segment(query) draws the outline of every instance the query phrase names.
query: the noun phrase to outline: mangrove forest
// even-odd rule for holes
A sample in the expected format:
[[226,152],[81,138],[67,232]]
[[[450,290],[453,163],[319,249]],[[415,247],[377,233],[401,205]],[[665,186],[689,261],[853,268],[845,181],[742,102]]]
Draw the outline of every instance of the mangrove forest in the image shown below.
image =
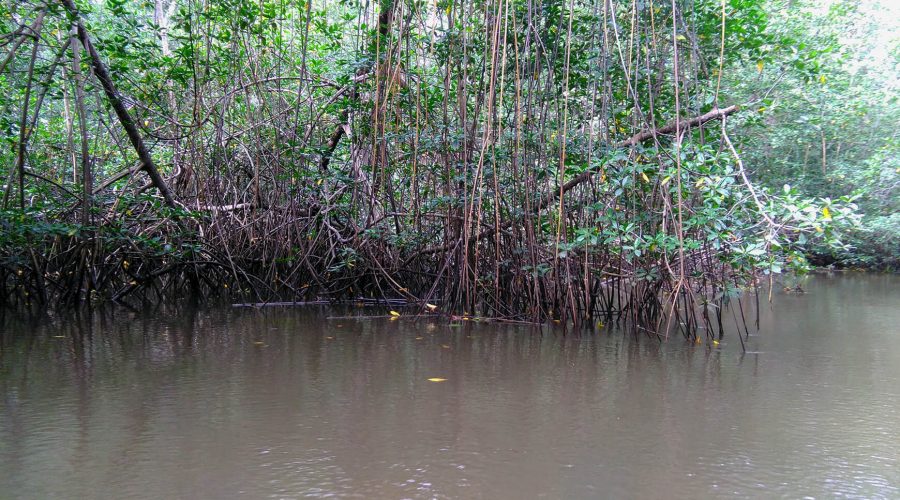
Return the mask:
[[657,335],[720,336],[726,324],[750,323],[743,306],[729,307],[747,290],[764,302],[786,273],[803,273],[815,266],[895,270],[900,262],[900,160],[898,84],[900,50],[897,8],[889,2],[777,0],[3,0],[0,28],[0,306],[18,309],[219,301],[237,303],[381,301],[452,318],[586,325],[619,320]]

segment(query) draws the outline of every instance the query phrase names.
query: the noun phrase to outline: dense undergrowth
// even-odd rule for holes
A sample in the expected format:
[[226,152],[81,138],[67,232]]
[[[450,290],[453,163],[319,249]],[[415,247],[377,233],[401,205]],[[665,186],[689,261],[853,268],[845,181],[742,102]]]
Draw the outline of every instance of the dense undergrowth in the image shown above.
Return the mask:
[[11,147],[1,152],[6,183],[0,220],[0,302],[12,307],[221,298],[241,301],[397,298],[440,313],[535,321],[587,322],[595,318],[628,321],[659,334],[714,335],[735,312],[726,307],[742,292],[783,271],[806,271],[809,251],[855,252],[851,242],[871,238],[872,255],[889,256],[895,236],[874,229],[898,224],[894,213],[865,220],[859,208],[865,197],[815,191],[806,183],[761,181],[760,151],[744,138],[766,123],[760,108],[773,104],[740,85],[747,68],[763,73],[764,61],[782,60],[791,75],[817,76],[820,53],[809,49],[788,60],[790,39],[770,23],[769,3],[753,0],[640,3],[480,0],[433,3],[385,0],[376,4],[230,0],[225,2],[75,3],[5,2],[5,72],[0,83],[2,135]]

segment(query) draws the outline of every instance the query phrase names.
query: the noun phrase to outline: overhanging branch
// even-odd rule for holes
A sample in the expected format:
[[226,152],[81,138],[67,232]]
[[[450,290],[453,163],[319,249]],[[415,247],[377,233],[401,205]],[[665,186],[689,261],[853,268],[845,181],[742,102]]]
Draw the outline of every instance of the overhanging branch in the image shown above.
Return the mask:
[[[677,132],[696,127],[713,120],[721,119],[736,112],[740,109],[736,104],[725,108],[716,108],[706,113],[687,120],[674,121],[660,128],[642,131],[625,140],[618,142],[613,146],[617,148],[632,147],[657,136]],[[562,195],[601,172],[595,169],[591,169],[580,174],[563,185],[561,189]],[[430,254],[438,253],[449,250],[455,244],[447,244],[425,248],[416,252],[405,260],[403,264],[404,267],[417,257]],[[556,191],[541,199],[535,206],[533,210],[537,213],[546,208],[559,198],[560,191]],[[477,234],[473,240],[477,241],[494,233],[496,229],[491,227]]]

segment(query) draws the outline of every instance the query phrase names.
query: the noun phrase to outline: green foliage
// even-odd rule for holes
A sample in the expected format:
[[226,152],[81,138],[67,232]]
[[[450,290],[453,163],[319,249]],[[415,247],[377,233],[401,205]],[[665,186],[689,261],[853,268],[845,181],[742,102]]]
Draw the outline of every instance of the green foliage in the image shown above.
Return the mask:
[[[751,114],[742,118],[745,162],[752,168],[755,181],[774,189],[789,183],[800,196],[833,199],[851,196],[862,216],[858,226],[845,232],[836,247],[806,246],[807,251],[839,264],[884,267],[896,261],[896,251],[890,244],[892,232],[889,220],[900,208],[900,171],[900,146],[896,138],[896,124],[900,122],[900,113],[897,76],[900,72],[900,25],[897,21],[898,8],[890,3],[838,1],[824,6],[817,2],[791,2],[769,1],[766,10],[779,13],[767,28],[776,42],[770,49],[764,63],[757,67],[737,67],[726,73],[723,90],[750,104]],[[877,243],[872,238],[876,233],[886,235],[885,245]]]
[[[704,0],[671,3],[462,0],[309,3],[280,0],[228,0],[212,2],[106,0],[80,3],[81,16],[132,117],[179,203],[166,207],[140,171],[128,172],[138,160],[93,76],[87,77],[84,109],[75,109],[72,52],[66,48],[69,19],[58,6],[49,10],[33,61],[30,50],[16,50],[0,80],[0,178],[16,181],[25,99],[30,108],[43,104],[26,139],[23,210],[6,201],[0,246],[10,269],[28,269],[26,247],[52,253],[58,240],[102,241],[121,252],[128,248],[163,267],[200,260],[227,269],[228,281],[305,294],[317,287],[325,293],[437,293],[471,311],[478,302],[500,314],[587,310],[564,289],[613,279],[635,280],[642,301],[687,287],[709,300],[721,300],[759,275],[809,268],[804,254],[828,254],[855,264],[890,265],[897,207],[898,149],[893,128],[900,119],[896,96],[897,45],[877,53],[859,39],[880,32],[866,7],[842,0],[827,5],[781,0]],[[675,134],[673,125],[734,102],[743,113]],[[8,0],[7,33],[34,23],[40,8],[20,9]],[[635,134],[668,125],[668,132],[630,143]],[[82,161],[93,171],[93,186],[84,186]],[[80,72],[90,75],[91,62],[81,53]],[[15,181],[3,187],[7,199],[19,191]],[[80,124],[89,138],[82,158]],[[82,193],[93,189],[88,210]]]

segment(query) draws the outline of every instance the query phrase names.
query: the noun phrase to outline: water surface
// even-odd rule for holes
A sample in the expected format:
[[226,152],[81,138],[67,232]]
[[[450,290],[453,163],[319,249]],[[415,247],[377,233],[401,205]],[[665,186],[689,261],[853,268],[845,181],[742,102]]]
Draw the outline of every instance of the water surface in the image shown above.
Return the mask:
[[30,321],[5,316],[0,329],[0,498],[291,498],[316,497],[405,498],[583,498],[820,497],[899,498],[900,490],[900,280],[897,276],[837,275],[810,279],[805,295],[776,294],[773,310],[764,304],[760,331],[749,337],[746,354],[733,334],[716,347],[671,339],[665,343],[604,330],[595,335],[563,335],[560,331],[478,324],[457,327],[430,321],[328,319],[336,311],[324,309],[243,309],[142,313],[119,311],[80,317],[51,317]]

